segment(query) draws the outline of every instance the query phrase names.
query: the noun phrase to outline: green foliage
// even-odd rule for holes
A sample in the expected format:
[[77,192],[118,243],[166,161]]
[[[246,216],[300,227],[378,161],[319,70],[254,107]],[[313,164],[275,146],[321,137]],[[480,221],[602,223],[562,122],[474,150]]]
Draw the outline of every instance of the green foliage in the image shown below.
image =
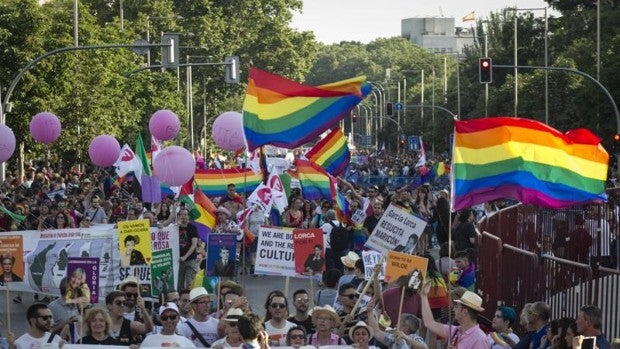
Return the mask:
[[[50,111],[58,116],[63,126],[63,131],[59,140],[50,146],[51,160],[68,159],[89,162],[87,151],[91,139],[100,134],[113,134],[120,142],[134,146],[136,134],[139,130],[148,140],[148,120],[155,111],[166,108],[175,111],[179,116],[182,127],[177,141],[189,145],[189,111],[186,104],[188,90],[186,68],[161,70],[157,69],[137,71],[146,65],[146,57],[134,53],[131,48],[70,51],[56,54],[43,59],[22,76],[10,98],[13,107],[5,120],[15,133],[19,143],[25,143],[26,161],[42,158],[44,148],[29,136],[29,123],[32,116],[41,111]],[[161,32],[176,32],[181,34],[181,62],[223,62],[226,55],[239,55],[242,63],[241,81],[247,80],[247,68],[250,64],[301,80],[313,62],[318,47],[311,32],[300,33],[289,28],[293,10],[301,9],[300,0],[276,0],[267,2],[256,0],[222,1],[123,0],[123,23],[120,19],[120,2],[116,0],[81,0],[79,4],[79,46],[92,46],[133,43],[149,35],[151,44],[159,44]],[[41,5],[35,0],[5,0],[0,5],[0,81],[3,98],[11,82],[28,63],[47,52],[74,45],[73,0],[50,0]],[[210,130],[203,131],[204,122],[228,110],[241,110],[245,90],[243,84],[231,85],[224,82],[224,69],[222,65],[192,68],[195,139],[206,133],[210,138]],[[151,66],[160,64],[161,48],[151,48]]]

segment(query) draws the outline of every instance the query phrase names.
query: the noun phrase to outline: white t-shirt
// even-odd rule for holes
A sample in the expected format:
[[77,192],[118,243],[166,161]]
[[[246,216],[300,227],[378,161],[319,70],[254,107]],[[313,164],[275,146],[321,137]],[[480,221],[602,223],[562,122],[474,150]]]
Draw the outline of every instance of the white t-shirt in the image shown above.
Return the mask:
[[293,323],[286,320],[285,324],[283,328],[275,328],[272,324],[272,320],[268,320],[270,321],[265,322],[265,330],[269,336],[269,346],[286,346],[286,335],[289,329],[298,325]]
[[50,332],[45,332],[44,336],[40,338],[36,338],[27,333],[24,334],[15,340],[16,349],[41,349],[44,345],[46,348],[58,348],[58,343],[62,340],[60,336],[56,335],[53,337],[51,343],[47,343],[49,338],[51,334]]
[[146,337],[141,343],[140,347],[169,347],[192,348],[196,347],[192,341],[185,337],[176,334],[172,335],[155,334],[151,334]]
[[240,348],[243,346],[243,342],[238,346],[232,346],[226,341],[227,337],[225,337],[218,339],[216,342],[212,343],[212,347],[220,346],[223,348]]
[[217,329],[219,321],[213,317],[209,317],[207,321],[199,322],[192,318],[185,322],[181,328],[181,335],[189,339],[193,342],[196,347],[205,347],[187,324],[190,323],[195,327],[197,331],[204,339],[211,346],[218,338]]
[[[326,249],[331,247],[329,239],[330,234],[333,228],[333,227],[329,222],[325,222],[320,228],[322,229],[324,238],[324,245]],[[340,226],[340,222],[338,220],[334,220],[330,222],[336,226]]]

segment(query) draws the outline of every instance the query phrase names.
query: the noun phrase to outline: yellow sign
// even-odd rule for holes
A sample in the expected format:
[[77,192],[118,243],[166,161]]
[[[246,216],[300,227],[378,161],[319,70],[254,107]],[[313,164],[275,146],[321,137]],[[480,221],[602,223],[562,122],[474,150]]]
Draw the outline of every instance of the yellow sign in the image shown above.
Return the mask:
[[[400,280],[404,282],[401,278],[408,278],[407,285],[417,290],[422,283],[426,275],[428,262],[428,259],[414,255],[407,254],[393,251],[388,251],[388,256],[385,269],[385,281],[389,283],[398,281]],[[405,283],[401,283],[402,286]]]

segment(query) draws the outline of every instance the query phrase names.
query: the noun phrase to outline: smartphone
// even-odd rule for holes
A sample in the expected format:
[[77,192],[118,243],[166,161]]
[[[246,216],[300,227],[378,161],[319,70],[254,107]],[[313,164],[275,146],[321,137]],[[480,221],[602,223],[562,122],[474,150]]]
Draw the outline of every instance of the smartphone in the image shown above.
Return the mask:
[[595,347],[596,337],[584,337],[581,343],[581,349],[594,349]]

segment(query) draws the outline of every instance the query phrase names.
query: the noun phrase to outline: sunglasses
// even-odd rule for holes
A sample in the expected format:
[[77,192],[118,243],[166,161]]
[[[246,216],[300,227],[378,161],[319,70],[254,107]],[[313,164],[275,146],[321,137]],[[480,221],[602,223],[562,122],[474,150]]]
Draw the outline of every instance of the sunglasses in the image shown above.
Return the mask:
[[356,294],[350,294],[348,295],[342,295],[342,296],[352,300],[358,298],[358,295]]
[[275,309],[278,308],[282,309],[286,308],[286,305],[283,303],[272,303],[270,306]]
[[116,301],[113,303],[117,306],[125,306],[127,302],[125,301]]
[[303,339],[306,337],[302,334],[292,334],[291,336],[290,334],[290,339],[294,339],[292,340],[299,339]]
[[54,317],[51,315],[45,315],[41,316],[37,316],[37,318],[39,318],[43,320],[43,321],[47,321],[52,319]]
[[169,320],[173,321],[177,319],[177,315],[170,315],[168,316],[162,316],[160,317],[161,321],[165,321]]
[[127,298],[136,298],[140,295],[137,293],[128,293],[126,292],[125,294]]

